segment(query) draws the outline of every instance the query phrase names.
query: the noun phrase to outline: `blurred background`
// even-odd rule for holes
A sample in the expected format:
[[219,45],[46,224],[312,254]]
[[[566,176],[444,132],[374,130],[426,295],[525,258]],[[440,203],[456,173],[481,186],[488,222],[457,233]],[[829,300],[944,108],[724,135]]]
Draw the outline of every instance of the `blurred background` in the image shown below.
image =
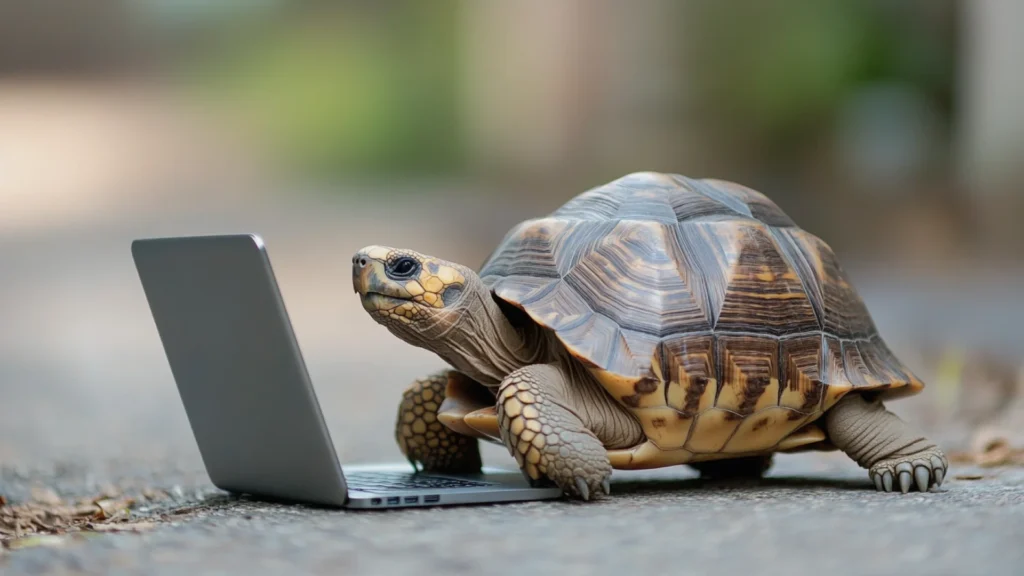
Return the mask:
[[[344,458],[395,459],[392,424],[400,393],[411,380],[442,365],[438,359],[395,340],[363,313],[349,282],[349,256],[371,242],[407,246],[477,267],[513,223],[548,212],[588,188],[640,169],[735,180],[768,194],[801,225],[833,246],[892,347],[930,383],[925,394],[893,405],[951,445],[964,444],[971,430],[990,420],[1020,431],[1020,359],[1024,351],[1024,193],[1023,34],[1024,4],[1015,0],[798,0],[697,2],[582,0],[471,1],[131,0],[0,0],[0,465],[49,466],[54,462],[147,461],[199,471],[201,464],[131,260],[128,243],[139,236],[252,231],[264,235],[331,429]],[[498,450],[488,452],[496,464],[512,462]]]

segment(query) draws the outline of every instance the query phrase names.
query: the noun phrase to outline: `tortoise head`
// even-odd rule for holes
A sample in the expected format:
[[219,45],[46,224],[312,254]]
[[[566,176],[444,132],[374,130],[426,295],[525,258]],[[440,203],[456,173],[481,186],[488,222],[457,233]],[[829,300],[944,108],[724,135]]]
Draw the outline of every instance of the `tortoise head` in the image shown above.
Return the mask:
[[381,246],[369,246],[357,252],[352,259],[353,287],[360,296],[363,307],[376,321],[407,342],[422,346],[425,340],[441,337],[454,327],[465,311],[464,294],[479,283],[475,274],[466,267],[412,251]]

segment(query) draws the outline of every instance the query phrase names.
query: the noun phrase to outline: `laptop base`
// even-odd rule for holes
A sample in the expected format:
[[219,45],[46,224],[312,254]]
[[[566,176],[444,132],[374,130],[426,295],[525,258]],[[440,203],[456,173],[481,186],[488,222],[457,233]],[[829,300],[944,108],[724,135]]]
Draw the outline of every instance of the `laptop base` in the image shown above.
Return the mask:
[[[344,466],[344,472],[348,481],[348,500],[343,507],[357,509],[373,509],[473,504],[538,500],[559,498],[563,492],[557,487],[531,487],[521,472],[499,468],[485,467],[480,474],[463,474],[413,473],[410,465],[406,463]],[[366,474],[393,474],[399,477],[406,475],[452,480],[458,483],[480,484],[475,486],[397,489],[393,488],[379,489],[359,485],[359,477]]]

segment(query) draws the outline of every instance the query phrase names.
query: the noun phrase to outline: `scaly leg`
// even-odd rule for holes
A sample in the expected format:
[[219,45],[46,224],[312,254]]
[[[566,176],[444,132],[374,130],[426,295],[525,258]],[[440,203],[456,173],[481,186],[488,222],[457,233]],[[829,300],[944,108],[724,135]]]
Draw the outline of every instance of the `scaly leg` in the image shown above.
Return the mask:
[[414,382],[404,393],[398,412],[396,427],[396,439],[402,452],[416,468],[418,463],[424,471],[459,473],[479,473],[482,464],[477,440],[450,430],[437,420],[437,411],[444,400],[449,370],[444,370]]
[[904,422],[885,408],[880,401],[869,401],[860,394],[853,393],[840,400],[825,416],[827,432],[831,442],[869,472],[877,490],[888,492],[898,489],[906,494],[912,486],[923,492],[941,484],[948,468],[948,461],[942,451],[932,442],[913,430]]
[[499,388],[497,400],[497,412],[501,438],[526,475],[536,483],[548,478],[567,493],[589,500],[592,495],[610,492],[610,476],[612,471],[606,448],[636,444],[642,436],[639,426],[582,368],[574,373],[564,366],[553,364],[538,364],[519,369],[504,379]]

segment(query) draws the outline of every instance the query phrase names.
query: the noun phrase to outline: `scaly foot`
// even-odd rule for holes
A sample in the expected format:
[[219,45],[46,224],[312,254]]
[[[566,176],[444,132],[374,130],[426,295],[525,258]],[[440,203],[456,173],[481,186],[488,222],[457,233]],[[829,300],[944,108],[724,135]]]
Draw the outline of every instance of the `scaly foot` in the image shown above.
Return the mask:
[[437,412],[445,397],[449,371],[445,370],[416,381],[404,392],[402,402],[399,408],[396,425],[396,439],[402,452],[414,467],[427,471],[459,473],[479,473],[482,464],[477,440],[450,430],[437,420]]
[[944,454],[937,448],[932,448],[915,454],[882,460],[872,465],[869,474],[878,491],[891,492],[897,489],[902,493],[906,493],[914,488],[921,492],[926,492],[933,486],[940,487],[948,468],[948,462]]
[[905,494],[915,487],[921,492],[927,492],[930,488],[941,484],[947,472],[948,461],[943,453],[936,445],[886,409],[879,400],[869,401],[859,394],[851,394],[839,401],[826,415],[826,426],[830,441],[868,471],[877,490],[887,492],[897,490]]

